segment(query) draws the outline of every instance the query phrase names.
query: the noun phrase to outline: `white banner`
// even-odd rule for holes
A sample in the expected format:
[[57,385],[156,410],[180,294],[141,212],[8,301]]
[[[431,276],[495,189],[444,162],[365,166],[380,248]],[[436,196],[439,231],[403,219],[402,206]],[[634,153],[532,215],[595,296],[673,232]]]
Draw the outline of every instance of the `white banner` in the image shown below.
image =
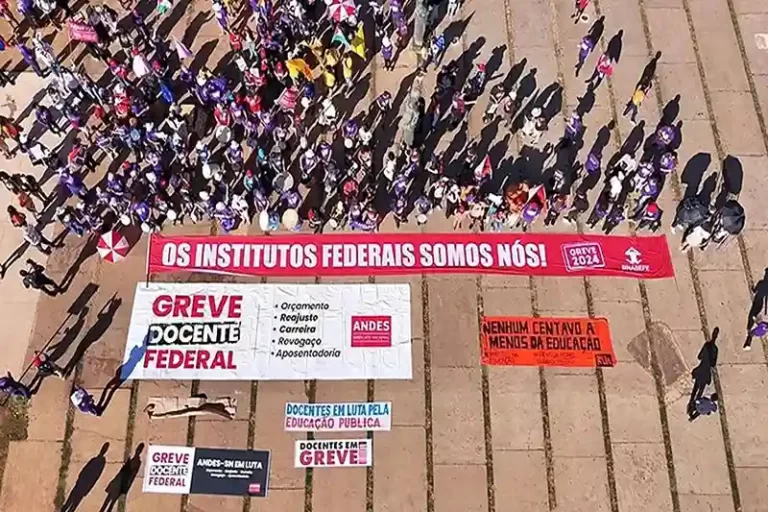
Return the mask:
[[191,486],[195,451],[195,447],[150,445],[148,451],[143,482],[143,491],[153,493],[188,494]]
[[372,444],[370,439],[359,439],[355,440],[345,439],[337,440],[303,440],[295,442],[295,459],[294,464],[296,468],[319,467],[360,467],[371,466],[373,457]]
[[318,432],[323,431],[389,431],[391,427],[391,402],[362,402],[358,403],[286,403],[284,427],[286,431]]
[[379,284],[325,285],[264,285],[209,283],[152,283],[137,285],[122,371],[123,378],[141,379],[260,380],[295,380],[408,379],[412,378],[410,293],[408,285]]

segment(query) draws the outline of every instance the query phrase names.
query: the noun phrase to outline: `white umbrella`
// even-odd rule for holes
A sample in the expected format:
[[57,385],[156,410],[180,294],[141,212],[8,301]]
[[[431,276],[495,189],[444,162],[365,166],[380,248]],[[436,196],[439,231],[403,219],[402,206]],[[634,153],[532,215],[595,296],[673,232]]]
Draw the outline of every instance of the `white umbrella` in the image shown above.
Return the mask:
[[97,250],[101,258],[107,261],[114,263],[120,261],[126,257],[130,247],[130,245],[125,237],[116,231],[112,230],[101,236],[97,244]]

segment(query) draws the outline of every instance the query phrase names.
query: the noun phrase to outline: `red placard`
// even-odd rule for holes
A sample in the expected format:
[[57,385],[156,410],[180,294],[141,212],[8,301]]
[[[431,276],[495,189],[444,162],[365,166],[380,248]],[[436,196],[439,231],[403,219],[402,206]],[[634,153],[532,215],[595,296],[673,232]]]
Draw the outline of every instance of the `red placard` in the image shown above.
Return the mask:
[[148,257],[148,273],[184,271],[251,276],[354,276],[453,273],[471,273],[550,276],[608,276],[650,279],[674,277],[674,270],[665,236],[640,237],[579,235],[575,234],[490,234],[456,233],[396,234],[353,234],[230,236],[151,236]]
[[67,24],[69,32],[69,37],[74,40],[93,43],[94,42],[98,42],[99,38],[97,33],[93,27],[87,24],[69,20]]
[[613,367],[616,363],[608,322],[605,318],[550,318],[518,317],[484,317],[481,326],[481,362],[486,365],[509,366],[584,367]]
[[353,315],[351,319],[351,346],[363,348],[370,347],[380,348],[381,347],[392,347],[391,316],[359,316]]

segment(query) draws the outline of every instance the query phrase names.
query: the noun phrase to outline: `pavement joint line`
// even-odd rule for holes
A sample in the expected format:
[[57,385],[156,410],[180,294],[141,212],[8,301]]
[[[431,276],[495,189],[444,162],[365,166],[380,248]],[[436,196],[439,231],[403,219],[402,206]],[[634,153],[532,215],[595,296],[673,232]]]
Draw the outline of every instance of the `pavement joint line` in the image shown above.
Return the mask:
[[[124,462],[128,461],[133,455],[133,446],[135,431],[135,422],[138,400],[138,390],[140,385],[138,380],[134,380],[131,385],[130,390],[129,406],[126,429],[126,435],[124,447]],[[127,493],[120,495],[117,505],[117,512],[126,512],[126,507]]]
[[[372,465],[366,467],[366,512],[374,512],[374,469]],[[375,382],[372,378],[367,380],[366,399],[367,402],[375,402]],[[366,433],[367,439],[370,439],[372,444],[374,443],[374,432],[369,429]],[[375,276],[368,276],[368,284],[375,284]],[[374,79],[372,74],[372,84]]]
[[[742,31],[738,19],[738,15],[732,0],[726,0],[736,38],[749,87],[750,94],[752,98],[754,109],[760,130],[762,139],[766,154],[768,154],[768,128],[765,117],[761,107],[754,79],[754,74],[751,67],[747,53]],[[743,236],[739,235],[737,240],[749,290],[750,296],[755,285],[752,270]],[[766,364],[768,366],[768,340],[761,338]]]
[[[724,162],[725,155],[724,148],[715,117],[709,86],[707,82],[690,7],[689,0],[682,0],[701,84],[708,117],[720,165]],[[723,394],[717,367],[713,372],[713,383],[720,400],[719,415],[733,503],[736,512],[741,512],[742,507],[733,454],[733,450],[728,423],[726,398]],[[709,328],[698,269],[693,256],[689,251],[687,258],[701,323],[702,331],[705,340],[709,338]],[[740,234],[737,238],[748,285],[748,293],[751,292],[753,281],[742,235]],[[653,48],[644,0],[638,0],[649,55],[653,53]],[[677,200],[682,197],[678,173],[676,171],[670,175],[670,184]],[[660,84],[657,77],[654,77],[655,93],[657,100],[657,107],[661,112],[663,101]],[[749,79],[749,67],[742,52],[742,59]],[[768,149],[768,142],[763,131],[764,143]],[[763,341],[764,350],[767,342]]]
[[[610,427],[604,377],[602,368],[595,368],[594,376],[597,386],[605,455],[607,485],[611,512],[619,512],[618,497],[615,472],[614,458],[611,441]],[[558,72],[558,81],[561,85],[562,95],[561,110],[566,124],[568,115],[566,111],[568,94],[564,74],[564,55],[559,33],[558,15],[554,0],[549,0],[555,56]],[[584,277],[583,282],[588,318],[595,318],[594,296],[593,296],[590,278]],[[608,84],[611,112],[615,129],[617,125],[615,104],[612,84],[609,77]],[[601,16],[599,2],[595,0],[596,18]],[[579,221],[577,225],[577,231],[583,234],[583,227]],[[600,44],[601,50],[604,50],[604,44],[601,37]],[[618,130],[613,135],[620,138]]]
[[[258,381],[251,381],[249,414],[248,423],[247,443],[246,446],[251,450],[255,450],[256,434],[256,412],[258,396]],[[243,499],[243,512],[250,512],[252,509],[252,499],[246,495]],[[263,278],[262,283],[265,281]]]
[[[421,274],[422,324],[424,342],[424,370],[425,434],[426,478],[427,482],[426,505],[426,512],[435,512],[434,448],[433,444],[432,391],[432,361],[430,331],[429,287],[426,275]],[[425,228],[422,226],[422,233]]]
[[[258,389],[258,381],[251,381],[251,387],[249,411],[248,425],[247,442],[246,446],[252,450],[256,450],[256,423],[257,419],[256,415],[257,411]],[[243,497],[243,512],[250,512],[253,508],[253,500],[249,497]],[[263,285],[267,283],[267,278],[263,275],[258,282]]]
[[[189,416],[187,423],[187,431],[186,446],[194,447],[195,432],[196,424],[196,418],[193,416]],[[189,512],[190,502],[190,494],[186,494],[181,496],[180,507],[180,512]],[[193,397],[199,394],[199,389],[200,381],[196,379],[191,381],[190,392],[190,396]]]
[[[486,461],[487,495],[489,512],[496,512],[496,507],[494,463],[492,433],[492,421],[490,391],[488,369],[487,365],[481,364],[481,383],[483,415],[484,437],[484,445]],[[478,326],[482,329],[482,323],[484,315],[484,301],[481,281],[483,276],[479,275],[475,278],[476,292]],[[477,343],[480,344],[479,335]]]
[[[304,488],[305,492],[304,507],[304,512],[313,512],[313,478],[314,468],[309,467],[305,469],[305,484]],[[317,380],[313,379],[305,382],[305,390],[307,397],[309,403],[316,403],[317,391]],[[311,441],[315,439],[314,432],[306,432],[306,440]],[[320,284],[321,280],[319,276],[316,276],[314,280],[314,284]]]
[[[549,408],[547,382],[544,367],[538,367],[539,385],[540,403],[542,418],[543,439],[548,497],[548,509],[552,512],[557,511],[557,499],[555,483],[554,458],[551,434],[551,428]],[[538,290],[533,276],[529,276],[529,287],[530,291],[532,316],[535,318],[540,317],[538,305]]]
[[[494,466],[491,415],[490,392],[488,369],[486,365],[480,364],[481,374],[481,394],[483,417],[483,423],[486,478],[486,489],[488,508],[488,512],[496,512],[496,496]],[[482,326],[482,321],[484,314],[484,303],[482,289],[482,275],[475,276],[476,311],[478,327]],[[472,123],[472,118],[468,112],[467,127],[467,138],[470,142],[477,135],[476,123]],[[468,31],[466,27],[462,34],[462,51],[467,52],[466,36]],[[475,343],[481,344],[479,334]]]
[[[655,384],[665,455],[673,512],[681,512],[673,451],[670,431],[666,408],[665,391],[656,352],[652,342],[650,348],[652,376]],[[618,112],[616,108],[617,100],[611,77],[607,77],[607,82],[611,116],[613,124],[614,148],[621,150],[623,140],[619,124]],[[648,297],[645,284],[642,280],[638,280],[638,285],[645,326],[648,330],[652,322]],[[638,0],[641,12],[641,18],[649,55],[652,54],[647,18],[643,6],[643,0]],[[598,389],[602,416],[603,399],[606,398],[606,410],[607,408],[607,397],[605,397],[603,376],[601,372],[598,380],[603,381],[603,393]],[[597,18],[602,17],[601,0],[594,0],[595,10]],[[599,45],[602,53],[606,47],[601,38]],[[579,220],[580,232],[584,227]],[[611,499],[612,511],[614,506],[612,494]],[[618,508],[618,497],[616,493],[616,505]],[[614,486],[615,484],[615,470],[614,472]],[[634,230],[630,230],[634,236]],[[658,94],[658,83],[656,89]]]
[[[611,512],[619,512],[618,497],[615,470],[615,461],[613,451],[612,439],[610,429],[609,414],[603,369],[598,367],[595,370],[595,378],[597,383],[597,387],[602,428],[606,463],[607,479]],[[589,318],[596,318],[595,312],[594,298],[591,281],[587,276],[583,280],[588,314]],[[577,226],[579,232],[583,232],[580,222]]]

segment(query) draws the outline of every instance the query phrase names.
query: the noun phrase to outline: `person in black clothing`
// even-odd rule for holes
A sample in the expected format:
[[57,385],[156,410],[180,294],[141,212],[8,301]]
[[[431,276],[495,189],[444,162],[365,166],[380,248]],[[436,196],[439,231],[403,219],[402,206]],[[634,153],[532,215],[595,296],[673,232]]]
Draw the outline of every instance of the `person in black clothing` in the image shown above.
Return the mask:
[[699,363],[696,368],[692,369],[691,375],[694,381],[693,387],[688,405],[688,411],[689,417],[694,416],[696,409],[696,402],[701,399],[706,388],[712,381],[712,371],[716,365],[718,354],[718,348],[716,345],[716,340],[719,334],[719,328],[715,327],[712,333],[711,339],[703,345],[698,355]]
[[43,105],[37,105],[35,108],[35,117],[38,122],[53,133],[57,135],[64,133],[57,125],[53,119],[53,115],[50,109]]
[[61,288],[54,281],[44,274],[44,267],[31,259],[27,259],[28,268],[20,270],[19,272],[22,277],[22,282],[26,288],[38,289],[50,296],[54,296],[61,293]]

